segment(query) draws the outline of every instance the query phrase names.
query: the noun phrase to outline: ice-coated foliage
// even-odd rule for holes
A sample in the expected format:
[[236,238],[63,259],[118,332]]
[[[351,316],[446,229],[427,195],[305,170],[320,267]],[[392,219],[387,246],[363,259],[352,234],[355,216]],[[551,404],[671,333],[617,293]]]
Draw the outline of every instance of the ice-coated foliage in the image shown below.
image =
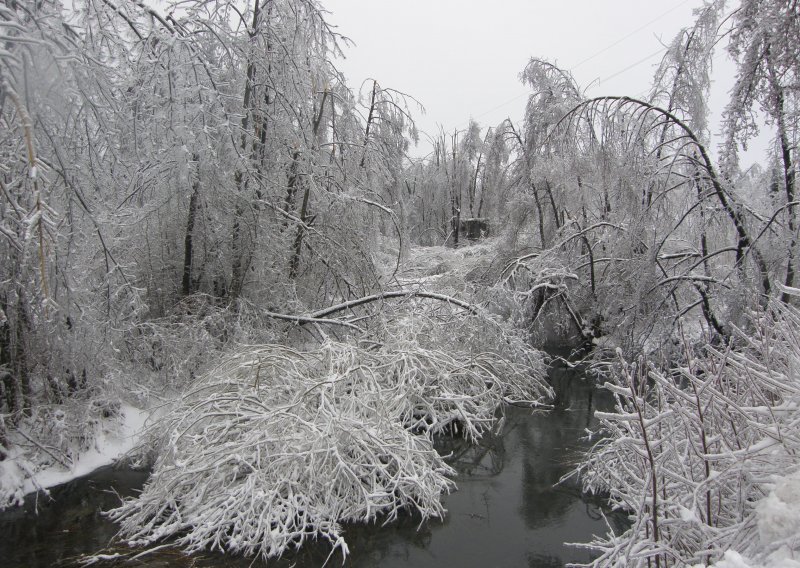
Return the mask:
[[[392,203],[385,186],[402,187],[401,162],[415,129],[401,94],[383,87],[371,124],[333,63],[343,40],[325,20],[327,14],[317,0],[167,2],[154,7],[132,0],[109,2],[0,2],[0,309],[0,460],[22,447],[14,430],[23,429],[42,446],[60,446],[60,439],[29,419],[43,420],[49,407],[65,413],[65,424],[83,424],[83,407],[92,397],[128,397],[146,401],[149,386],[178,390],[234,344],[273,341],[272,330],[261,312],[302,310],[357,297],[381,286],[371,238],[382,216],[393,219],[398,213],[374,200]],[[77,451],[92,442],[90,428],[69,433]]]
[[[518,328],[552,336],[554,327],[601,347],[623,346],[607,385],[617,398],[617,411],[601,415],[604,434],[578,472],[586,487],[632,513],[631,530],[591,544],[601,554],[595,565],[636,566],[730,563],[798,549],[791,537],[772,530],[795,474],[800,440],[800,314],[791,305],[798,268],[797,158],[800,117],[798,0],[739,0],[709,0],[667,47],[650,92],[642,99],[611,95],[587,100],[571,74],[542,58],[531,59],[520,78],[531,89],[524,119],[483,130],[473,119],[465,131],[440,132],[428,159],[413,161],[406,154],[416,135],[413,97],[370,80],[354,93],[334,66],[347,40],[328,24],[322,0],[173,0],[153,8],[138,0],[0,2],[0,481],[0,505],[21,502],[24,487],[46,466],[70,467],[120,413],[122,399],[143,403],[186,392],[150,430],[137,457],[155,464],[145,491],[113,512],[129,541],[145,545],[172,538],[187,549],[216,548],[269,558],[318,538],[346,554],[342,523],[391,520],[405,510],[425,518],[443,516],[440,494],[452,489],[451,470],[431,446],[435,435],[461,435],[473,441],[494,425],[503,402],[545,399],[541,358]],[[709,151],[708,96],[714,48],[725,38],[738,70],[721,128],[725,138],[718,163]],[[759,110],[775,133],[769,172],[738,174],[738,148],[754,137]],[[465,220],[479,221],[495,238],[462,248]],[[694,336],[677,342],[685,322]]]
[[614,366],[606,387],[613,392],[618,403],[614,412],[600,414],[602,439],[595,445],[577,472],[586,491],[608,495],[612,504],[631,513],[632,526],[626,533],[597,540],[590,546],[601,553],[594,566],[679,566],[716,561],[727,551],[763,557],[786,545],[797,548],[796,539],[771,537],[759,528],[759,508],[779,477],[798,470],[800,407],[800,310],[775,303],[770,313],[754,314],[748,331],[737,330],[735,346],[721,350],[709,344],[696,353],[686,341],[683,361],[673,366],[657,365],[640,358],[635,364],[621,360]]
[[[122,536],[132,544],[148,545],[172,536],[189,551],[208,548],[267,557],[278,556],[310,539],[323,539],[347,555],[342,522],[392,521],[404,510],[423,518],[442,517],[441,494],[451,490],[453,471],[431,446],[434,433],[459,433],[474,439],[495,424],[497,408],[507,399],[537,402],[550,391],[542,380],[541,355],[521,343],[507,343],[517,353],[470,352],[470,343],[456,332],[447,351],[423,346],[428,343],[441,345],[435,326],[412,315],[395,326],[392,339],[379,344],[328,341],[304,352],[279,345],[245,347],[205,375],[149,430],[139,458],[154,457],[154,472],[140,495],[109,514],[122,524]],[[462,328],[476,329],[468,321]]]
[[[707,107],[712,69],[713,55],[719,27],[719,21],[725,0],[715,0],[697,10],[695,22],[692,27],[681,30],[669,45],[655,74],[653,87],[649,97],[649,102],[656,104],[686,119],[694,131],[705,141],[708,136]],[[661,132],[667,133],[666,129]]]

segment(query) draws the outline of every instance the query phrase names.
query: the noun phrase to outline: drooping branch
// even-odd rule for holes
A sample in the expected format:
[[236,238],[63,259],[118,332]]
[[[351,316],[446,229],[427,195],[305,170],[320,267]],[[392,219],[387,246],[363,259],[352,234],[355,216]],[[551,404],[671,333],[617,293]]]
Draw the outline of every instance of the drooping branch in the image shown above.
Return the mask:
[[433,299],[457,306],[472,314],[477,315],[479,311],[478,307],[448,295],[441,294],[423,291],[418,291],[398,290],[378,293],[338,304],[318,311],[311,314],[310,317],[315,318],[324,318],[332,314],[380,300],[402,298],[422,298]]
[[656,113],[682,130],[696,150],[695,156],[689,156],[690,160],[701,170],[704,179],[710,183],[712,191],[735,228],[737,236],[736,265],[740,266],[746,256],[751,254],[759,271],[764,294],[768,295],[772,291],[766,264],[758,251],[754,246],[754,242],[747,229],[739,206],[725,188],[715,169],[705,146],[691,128],[673,113],[660,107],[641,100],[625,96],[604,96],[588,100],[577,105],[557,123],[554,133],[562,130],[563,125],[569,125],[575,119],[597,111],[604,116],[608,116],[629,106],[634,106],[634,111],[643,114]]
[[262,312],[264,316],[285,321],[293,322],[299,325],[312,324],[336,325],[350,328],[363,333],[363,329],[348,321],[329,318],[330,315],[349,309],[382,300],[404,298],[421,298],[434,299],[461,308],[471,314],[475,315],[479,314],[479,307],[447,295],[423,291],[416,291],[398,290],[378,293],[331,306],[306,315],[282,314],[268,311]]
[[349,322],[336,319],[322,318],[310,316],[300,316],[276,313],[267,311],[262,313],[264,316],[276,319],[293,322],[299,325],[310,323],[311,324],[323,324],[344,326],[363,333],[363,330],[357,326]]

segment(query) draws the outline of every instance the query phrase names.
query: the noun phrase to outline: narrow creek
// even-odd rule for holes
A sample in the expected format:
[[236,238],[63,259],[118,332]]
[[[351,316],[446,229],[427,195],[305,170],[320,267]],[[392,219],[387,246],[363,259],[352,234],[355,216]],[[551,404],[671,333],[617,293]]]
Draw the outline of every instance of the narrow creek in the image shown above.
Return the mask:
[[[586,541],[608,530],[598,501],[583,498],[575,484],[555,485],[571,469],[586,443],[583,439],[586,428],[594,425],[593,410],[611,406],[608,395],[593,388],[578,371],[555,365],[549,373],[557,395],[555,410],[533,413],[527,408],[508,407],[505,424],[499,436],[487,436],[475,447],[456,440],[441,444],[441,451],[451,454],[450,462],[458,470],[458,490],[443,499],[448,512],[446,519],[419,525],[418,519],[408,518],[386,527],[355,525],[348,527],[345,534],[351,553],[345,566],[352,567],[514,567],[560,567],[569,562],[586,562],[592,558],[588,551],[563,544]],[[80,555],[118,552],[129,555],[130,549],[110,544],[117,528],[99,513],[117,504],[120,496],[133,495],[144,483],[147,473],[106,468],[52,490],[52,500],[30,495],[24,507],[0,513],[0,564],[6,568],[66,566],[76,565]],[[124,566],[173,567],[241,567],[264,565],[247,559],[208,553],[189,557],[170,549],[146,555]],[[287,558],[269,562],[269,567],[320,567],[328,556],[325,547],[312,545]],[[618,530],[626,523],[620,515],[608,515],[609,522]],[[341,557],[334,557],[329,566],[341,566]]]

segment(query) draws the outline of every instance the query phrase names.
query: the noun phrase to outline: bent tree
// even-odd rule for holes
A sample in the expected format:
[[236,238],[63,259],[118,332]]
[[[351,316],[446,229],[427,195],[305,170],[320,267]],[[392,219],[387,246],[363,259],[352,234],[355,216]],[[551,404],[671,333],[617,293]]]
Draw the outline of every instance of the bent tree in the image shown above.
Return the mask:
[[[798,223],[796,202],[797,146],[800,135],[800,99],[798,95],[797,82],[800,75],[800,53],[796,39],[800,33],[800,19],[796,2],[781,0],[744,0],[731,17],[731,37],[728,50],[737,63],[736,79],[724,117],[725,140],[722,149],[725,175],[734,176],[738,161],[738,146],[744,146],[758,131],[754,118],[755,111],[760,110],[765,114],[774,129],[774,142],[780,170],[780,183],[783,187],[783,199],[777,203],[786,227],[785,267],[783,281],[786,287],[795,285]],[[787,303],[791,296],[783,292],[782,300]]]
[[[699,338],[691,318],[677,322],[674,344],[654,352],[645,348],[627,358],[618,350],[617,361],[598,369],[617,402],[614,412],[600,414],[604,438],[596,443],[577,472],[587,490],[609,495],[611,502],[631,513],[631,528],[623,534],[608,535],[588,545],[601,554],[592,565],[659,566],[711,565],[722,560],[750,565],[778,565],[797,554],[792,525],[771,517],[779,500],[775,484],[787,483],[797,466],[797,377],[792,368],[797,355],[798,312],[794,306],[797,233],[795,185],[797,138],[797,50],[798,14],[796,1],[741,1],[726,19],[723,2],[712,2],[699,12],[696,27],[682,32],[670,46],[649,102],[615,97],[596,100],[603,122],[617,121],[619,131],[647,144],[653,169],[642,200],[653,214],[648,229],[662,235],[656,242],[663,287],[669,287],[679,316],[698,303],[717,336]],[[714,169],[703,136],[705,117],[697,86],[705,83],[713,45],[725,36],[730,38],[729,49],[738,63],[737,78],[725,115],[720,174]],[[738,150],[757,132],[755,111],[761,110],[775,131],[771,172],[742,174],[738,170]],[[571,129],[581,119],[597,124],[579,107],[566,125]],[[739,321],[727,306],[733,302],[750,313]],[[658,224],[662,210],[673,223]],[[647,124],[641,116],[656,117]]]
[[595,312],[596,325],[630,329],[630,340],[637,344],[653,331],[654,322],[669,330],[686,313],[699,306],[710,327],[725,337],[729,332],[721,322],[732,320],[721,298],[741,291],[754,280],[765,299],[772,290],[770,271],[757,245],[754,225],[727,182],[717,172],[705,144],[683,117],[677,98],[673,98],[672,109],[629,97],[607,96],[580,102],[565,114],[549,133],[550,139],[558,142],[558,157],[572,197],[567,201],[554,199],[555,217],[565,219],[558,228],[564,238],[558,241],[561,251],[551,249],[547,254],[559,256],[579,245],[579,256],[567,264],[586,277],[580,281],[585,292],[573,291],[582,312]]

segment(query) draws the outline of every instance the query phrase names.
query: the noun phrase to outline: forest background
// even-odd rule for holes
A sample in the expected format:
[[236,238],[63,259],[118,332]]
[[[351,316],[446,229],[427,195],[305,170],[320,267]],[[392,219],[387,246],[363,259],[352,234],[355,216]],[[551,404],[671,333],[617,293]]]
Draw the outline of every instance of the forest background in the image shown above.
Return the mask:
[[[618,398],[618,412],[604,417],[606,435],[578,470],[587,490],[601,492],[633,516],[631,531],[596,542],[600,566],[727,562],[733,553],[782,562],[797,550],[796,534],[765,534],[757,503],[772,497],[795,470],[798,444],[797,237],[798,72],[800,27],[797,0],[708,1],[668,46],[647,94],[588,98],[569,72],[542,58],[532,58],[520,75],[529,92],[523,120],[438,134],[426,159],[410,159],[418,103],[403,91],[374,81],[355,93],[334,64],[345,43],[317,0],[271,0],[253,3],[190,1],[158,10],[136,1],[36,2],[2,1],[0,8],[0,443],[4,499],[18,502],[21,484],[43,466],[68,466],[92,444],[105,420],[119,416],[122,401],[146,408],[179,396],[177,418],[143,450],[157,464],[150,492],[118,511],[132,540],[145,543],[188,531],[184,544],[272,556],[318,532],[345,551],[336,522],[390,514],[413,502],[424,516],[441,514],[436,498],[447,486],[447,469],[424,446],[455,423],[466,436],[480,436],[503,399],[547,400],[540,355],[530,345],[571,338],[594,345],[595,369]],[[347,506],[324,494],[315,517],[298,534],[292,514],[269,522],[286,530],[278,537],[253,526],[209,532],[199,509],[190,523],[161,516],[176,480],[159,475],[184,459],[217,459],[200,451],[211,434],[184,420],[199,409],[256,420],[265,433],[278,426],[269,418],[291,406],[300,428],[322,383],[330,385],[330,398],[313,402],[337,428],[321,437],[334,444],[354,431],[347,424],[369,424],[398,447],[417,446],[432,477],[407,494],[382,486],[390,498]],[[493,233],[492,254],[457,282],[410,288],[400,268],[424,246],[463,246],[470,220]],[[710,152],[707,98],[715,50],[726,49],[736,63],[735,81],[722,119],[719,149]],[[740,149],[756,136],[761,118],[772,138],[768,159],[761,167],[739,168]],[[380,395],[354,409],[352,395],[398,387],[409,388],[393,407],[377,409]],[[249,406],[245,385],[266,389],[273,406],[259,412]],[[345,361],[374,370],[354,380]],[[408,463],[398,459],[396,475],[415,480]],[[350,458],[363,465],[378,459],[370,450]],[[355,477],[381,485],[388,481],[372,472]],[[270,466],[259,456],[248,462],[259,472]],[[465,411],[460,388],[478,402]],[[438,373],[413,373],[414,364]]]

